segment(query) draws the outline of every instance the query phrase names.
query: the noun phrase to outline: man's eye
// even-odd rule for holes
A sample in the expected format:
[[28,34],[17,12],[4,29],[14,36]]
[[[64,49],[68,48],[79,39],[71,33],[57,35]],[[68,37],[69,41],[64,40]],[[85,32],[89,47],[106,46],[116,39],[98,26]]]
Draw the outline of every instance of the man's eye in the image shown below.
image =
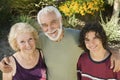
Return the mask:
[[53,21],[52,24],[55,24],[56,22],[57,21]]
[[43,27],[47,27],[47,24],[42,24],[41,26]]
[[54,20],[54,22],[53,20],[51,24],[57,24],[57,20]]

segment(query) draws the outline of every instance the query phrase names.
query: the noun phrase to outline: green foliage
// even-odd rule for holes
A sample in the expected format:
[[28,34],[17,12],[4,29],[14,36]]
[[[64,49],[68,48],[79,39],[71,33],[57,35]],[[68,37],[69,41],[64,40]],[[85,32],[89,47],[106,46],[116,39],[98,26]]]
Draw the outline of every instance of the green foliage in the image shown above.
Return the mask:
[[40,0],[39,3],[36,3],[35,6],[39,8],[42,8],[49,5],[56,6],[56,0]]
[[0,70],[0,80],[2,80],[2,72]]
[[28,15],[37,11],[36,10],[35,4],[39,2],[38,0],[11,0],[11,7],[12,11],[14,14],[15,15]]
[[[67,20],[62,22],[65,22],[69,24],[66,26],[72,26],[74,28],[80,27],[79,28],[84,26],[85,22],[85,18],[86,20],[88,19],[90,21],[94,21],[92,20],[93,18],[88,17],[86,17],[90,15],[90,16],[94,17],[95,20],[95,17],[98,16],[97,13],[102,10],[104,10],[104,5],[103,7],[104,3],[104,0],[65,0],[65,1],[61,3],[58,7],[58,8],[61,12],[63,16],[63,18],[66,18],[63,20]],[[83,20],[80,18],[84,18]]]
[[[10,28],[10,24],[11,25],[16,22],[22,21],[25,22],[26,20],[31,22],[28,23],[38,26],[37,22],[34,20],[32,19],[37,17],[36,16],[36,15],[39,10],[45,6],[50,5],[56,6],[55,5],[57,1],[55,0],[0,0],[0,27],[7,28]],[[1,35],[3,34],[2,29],[0,31],[0,35]],[[29,18],[24,15],[30,16]],[[10,29],[6,29],[8,30]],[[37,30],[39,30],[38,28]],[[33,20],[30,20],[31,19]]]
[[30,15],[34,16],[32,15],[36,16],[37,12],[42,8],[45,6],[50,5],[54,5],[54,2],[56,1],[52,0],[11,0],[11,6],[12,12],[16,15]]
[[106,22],[103,21],[102,16],[101,17],[101,24],[105,30],[108,37],[108,41],[113,42],[119,42],[120,40],[120,22],[119,24],[120,19],[120,18],[119,18],[114,15],[113,15],[110,20],[110,22],[106,17]]
[[0,39],[6,36],[4,35],[7,34],[7,31],[4,31],[5,29],[8,30],[10,22],[11,16],[12,14],[10,12],[10,4],[9,6],[10,1],[8,0],[0,0]]
[[10,1],[8,0],[0,0],[0,27],[4,28],[5,27],[9,24],[10,17],[11,15],[10,10],[10,6],[9,8],[10,4],[9,6]]
[[85,22],[80,20],[77,16],[76,18],[76,15],[72,15],[72,16],[67,18],[67,21],[69,25],[67,26],[71,26],[73,28],[78,27],[76,26],[83,27],[85,24]]
[[109,4],[112,6],[114,2],[114,0],[106,0],[108,1],[108,5]]
[[12,24],[14,24],[20,22],[25,22],[31,24],[38,32],[40,28],[39,29],[39,25],[35,19],[32,19],[32,17],[25,15],[22,15],[15,17],[11,20],[13,20]]
[[77,27],[78,20],[75,16],[74,14],[73,16],[72,16],[68,19],[68,23],[72,25],[71,26],[75,27],[76,25]]

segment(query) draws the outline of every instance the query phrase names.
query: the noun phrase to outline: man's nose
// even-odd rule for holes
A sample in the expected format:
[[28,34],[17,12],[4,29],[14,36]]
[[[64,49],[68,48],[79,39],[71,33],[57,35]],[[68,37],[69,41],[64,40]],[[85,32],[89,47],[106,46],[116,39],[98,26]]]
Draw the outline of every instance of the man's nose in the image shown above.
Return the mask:
[[50,24],[48,27],[48,31],[50,31],[50,33],[53,29],[53,28]]

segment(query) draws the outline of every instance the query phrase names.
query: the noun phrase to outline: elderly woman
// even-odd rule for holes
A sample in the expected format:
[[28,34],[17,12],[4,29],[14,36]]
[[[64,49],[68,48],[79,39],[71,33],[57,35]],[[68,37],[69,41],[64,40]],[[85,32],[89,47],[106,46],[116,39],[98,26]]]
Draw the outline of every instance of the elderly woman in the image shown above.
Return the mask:
[[41,51],[41,50],[36,48],[36,44],[38,43],[38,39],[39,39],[37,31],[30,25],[26,23],[16,23],[16,24],[12,26],[10,31],[8,39],[9,41],[9,43],[12,48],[12,49],[16,51],[11,57],[10,55],[10,62],[11,63],[7,64],[12,66],[12,72],[8,73],[3,73],[3,80],[46,80],[46,66],[43,59],[43,55]]

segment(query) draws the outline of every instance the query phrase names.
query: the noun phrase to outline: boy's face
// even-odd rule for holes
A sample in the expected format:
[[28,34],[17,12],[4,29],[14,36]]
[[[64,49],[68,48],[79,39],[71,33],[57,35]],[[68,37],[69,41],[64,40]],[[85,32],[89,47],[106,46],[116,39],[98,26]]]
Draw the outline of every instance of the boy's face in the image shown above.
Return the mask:
[[102,43],[100,39],[101,38],[99,38],[95,35],[99,35],[95,33],[97,32],[91,31],[90,31],[86,33],[85,38],[85,43],[86,47],[90,52],[95,53],[102,49],[103,47]]

